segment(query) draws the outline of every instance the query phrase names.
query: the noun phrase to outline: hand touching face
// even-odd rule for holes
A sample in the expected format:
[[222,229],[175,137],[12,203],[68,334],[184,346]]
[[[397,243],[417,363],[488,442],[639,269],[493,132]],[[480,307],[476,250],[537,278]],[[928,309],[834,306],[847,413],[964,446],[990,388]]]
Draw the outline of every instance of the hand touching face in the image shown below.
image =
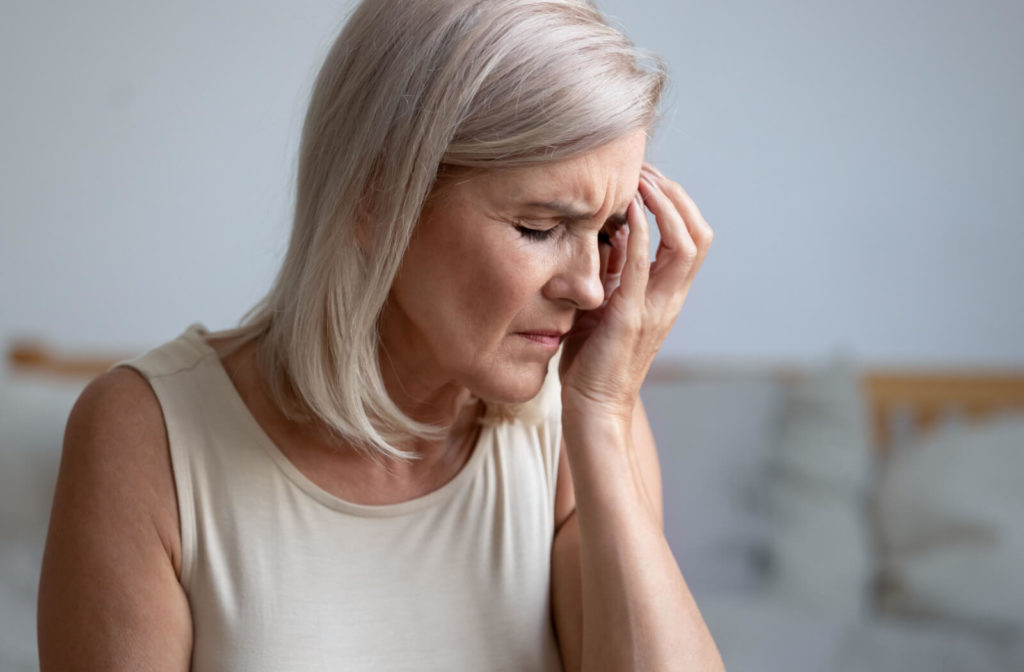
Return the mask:
[[[639,190],[628,210],[628,233],[615,236],[609,262],[608,299],[604,305],[581,316],[567,340],[561,363],[564,409],[585,414],[597,413],[618,417],[629,423],[640,387],[654,357],[670,330],[712,242],[713,233],[687,192],[652,166],[644,164],[639,181]],[[654,214],[660,233],[660,242],[654,262],[649,259],[649,234],[646,209]],[[620,286],[612,288],[617,275]]]
[[551,358],[579,316],[599,308],[607,298],[606,271],[612,254],[611,238],[623,226],[639,185],[646,135],[638,129],[584,156],[530,167],[472,173],[447,180],[427,202],[381,318],[382,348],[405,380],[427,381],[432,386],[455,384],[467,387],[482,398],[508,402],[525,402],[538,392]]

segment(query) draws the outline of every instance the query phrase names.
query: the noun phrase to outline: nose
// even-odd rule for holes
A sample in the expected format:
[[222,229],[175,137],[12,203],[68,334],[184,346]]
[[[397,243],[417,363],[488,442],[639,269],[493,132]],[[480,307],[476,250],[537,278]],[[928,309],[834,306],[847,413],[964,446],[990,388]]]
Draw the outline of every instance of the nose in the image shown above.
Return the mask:
[[545,288],[546,295],[550,300],[568,303],[581,310],[592,310],[601,306],[605,298],[604,286],[601,277],[604,264],[599,247],[592,241],[580,241],[579,245],[562,259]]

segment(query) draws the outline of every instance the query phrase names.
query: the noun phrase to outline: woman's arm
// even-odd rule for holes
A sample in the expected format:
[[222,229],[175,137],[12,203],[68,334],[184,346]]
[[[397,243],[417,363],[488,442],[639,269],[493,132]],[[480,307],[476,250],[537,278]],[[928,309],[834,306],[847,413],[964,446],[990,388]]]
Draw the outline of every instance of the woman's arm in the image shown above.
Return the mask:
[[[553,608],[563,663],[567,672],[582,670],[724,670],[717,650],[664,537],[660,521],[660,497],[654,502],[657,462],[640,456],[654,451],[653,441],[635,450],[638,469],[630,474],[631,487],[623,488],[627,496],[617,496],[617,490],[603,493],[592,502],[586,491],[576,494],[576,509],[559,530],[552,547]],[[569,478],[578,482],[589,479],[575,474],[583,469],[568,469]]]
[[189,669],[192,635],[189,605],[177,577],[180,570],[180,539],[173,482],[161,409],[148,383],[129,369],[115,369],[90,384],[76,403],[68,422],[41,575],[38,606],[38,639],[41,671],[183,671]]
[[[554,540],[552,552],[552,598],[554,618],[564,668],[569,672],[581,670],[582,638],[582,603],[579,525],[575,509],[575,496],[568,456],[563,442],[556,494],[559,527]],[[663,528],[662,483],[658,457],[643,404],[638,402],[634,414],[632,431],[638,465],[647,498],[658,521],[659,528]]]
[[682,188],[646,168],[640,185],[644,201],[656,217],[663,237],[655,263],[649,262],[647,224],[640,203],[630,206],[629,235],[625,251],[619,236],[609,267],[622,267],[622,282],[598,313],[580,321],[580,332],[568,340],[561,364],[563,387],[563,437],[575,499],[575,512],[557,532],[553,550],[554,614],[567,670],[724,670],[721,658],[666,541],[661,525],[660,484],[653,441],[639,399],[639,389],[656,351],[667,334],[711,242],[712,232]]

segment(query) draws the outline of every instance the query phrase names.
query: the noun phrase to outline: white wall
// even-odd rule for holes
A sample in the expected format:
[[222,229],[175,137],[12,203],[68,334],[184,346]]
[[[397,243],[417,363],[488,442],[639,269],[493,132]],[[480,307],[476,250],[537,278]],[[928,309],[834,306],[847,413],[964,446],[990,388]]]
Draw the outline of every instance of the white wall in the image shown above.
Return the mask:
[[[1024,224],[1019,196],[1024,179],[1024,4],[1003,0],[904,0],[736,2],[606,0],[600,3],[637,41],[668,58],[675,82],[653,155],[661,167],[687,187],[716,231],[716,241],[662,355],[808,360],[843,346],[870,362],[953,362],[1024,366],[1024,304],[1016,294],[1024,284]],[[195,320],[215,329],[231,325],[267,289],[285,246],[299,126],[316,68],[343,19],[347,3],[323,0],[149,3],[103,0],[86,3],[13,1],[0,8],[0,338],[37,335],[63,347],[141,348],[169,339]]]

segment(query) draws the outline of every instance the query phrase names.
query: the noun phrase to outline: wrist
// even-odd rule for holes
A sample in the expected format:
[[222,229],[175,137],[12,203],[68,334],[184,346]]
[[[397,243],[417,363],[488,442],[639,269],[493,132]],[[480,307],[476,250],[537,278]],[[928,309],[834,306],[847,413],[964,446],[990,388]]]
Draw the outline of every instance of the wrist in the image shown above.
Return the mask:
[[563,413],[562,426],[563,437],[570,450],[584,446],[594,447],[601,446],[619,451],[628,447],[631,440],[631,425],[629,421],[620,417],[608,415],[599,415],[568,413]]
[[595,427],[607,431],[616,426],[628,429],[631,425],[635,403],[635,398],[630,404],[625,400],[618,401],[598,400],[567,390],[563,388],[562,401],[561,407],[562,411],[563,427],[571,427],[581,430],[589,426]]

